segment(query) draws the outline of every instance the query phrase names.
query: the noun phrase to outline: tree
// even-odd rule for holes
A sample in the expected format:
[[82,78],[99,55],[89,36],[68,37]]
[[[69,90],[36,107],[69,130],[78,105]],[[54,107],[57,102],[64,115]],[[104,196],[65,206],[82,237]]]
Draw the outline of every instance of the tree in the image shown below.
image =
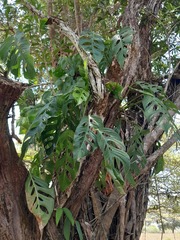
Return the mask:
[[[81,1],[17,1],[10,5],[5,0],[1,5],[2,27],[0,53],[2,73],[0,80],[0,125],[2,136],[0,140],[0,158],[1,174],[0,192],[1,196],[0,221],[1,239],[83,239],[139,239],[147,209],[149,181],[152,171],[161,155],[176,142],[180,133],[174,123],[173,116],[177,113],[180,106],[179,81],[179,64],[177,60],[177,47],[173,45],[178,31],[178,2],[156,0],[146,1]],[[18,157],[13,144],[12,137],[17,139],[13,127],[10,135],[7,120],[10,109],[16,101],[21,110],[21,117],[19,121],[21,132],[26,134],[23,142],[21,156]],[[35,154],[26,168],[22,161],[28,149],[34,146]],[[170,129],[172,134],[161,147],[157,144],[164,132],[168,134]],[[30,81],[24,85],[22,76]],[[169,24],[165,32],[164,27],[168,20]],[[14,115],[12,110],[12,127],[14,123]],[[16,79],[12,82],[9,78]]]

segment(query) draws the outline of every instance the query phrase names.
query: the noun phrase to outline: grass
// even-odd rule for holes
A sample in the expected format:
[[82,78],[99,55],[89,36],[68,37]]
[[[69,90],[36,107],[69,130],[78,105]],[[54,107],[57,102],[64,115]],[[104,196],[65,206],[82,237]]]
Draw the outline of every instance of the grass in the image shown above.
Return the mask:
[[[141,240],[161,240],[161,233],[142,233],[140,239]],[[180,240],[180,233],[176,233],[174,234],[170,233],[167,233],[163,234],[163,240]]]

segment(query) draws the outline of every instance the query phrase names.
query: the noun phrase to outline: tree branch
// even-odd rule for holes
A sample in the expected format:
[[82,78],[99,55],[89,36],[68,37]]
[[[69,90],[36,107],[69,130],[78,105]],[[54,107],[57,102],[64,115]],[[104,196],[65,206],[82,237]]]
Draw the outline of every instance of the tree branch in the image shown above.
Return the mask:
[[164,154],[167,150],[168,149],[178,140],[178,136],[180,133],[180,129],[177,129],[179,130],[175,133],[174,133],[172,137],[168,139],[166,143],[165,143],[157,150],[147,158],[147,163],[146,165],[142,170],[139,176],[145,175],[155,164],[158,158]]

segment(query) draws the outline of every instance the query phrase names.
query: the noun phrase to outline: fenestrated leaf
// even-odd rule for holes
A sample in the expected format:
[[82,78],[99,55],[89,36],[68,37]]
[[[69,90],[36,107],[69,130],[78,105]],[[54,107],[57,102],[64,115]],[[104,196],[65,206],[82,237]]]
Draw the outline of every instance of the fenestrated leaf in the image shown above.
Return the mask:
[[[137,89],[135,90],[143,94],[142,104],[143,104],[144,111],[144,115],[147,121],[149,122],[156,116],[158,117],[158,121],[155,123],[159,126],[167,133],[169,128],[173,126],[174,127],[176,128],[175,124],[173,119],[169,113],[169,110],[176,111],[174,112],[178,113],[178,110],[176,106],[169,100],[167,100],[165,95],[161,86],[158,86],[154,84],[149,84],[142,82],[137,82],[141,89]],[[168,120],[169,121],[164,121],[164,119]]]
[[41,179],[37,177],[30,174],[29,175],[25,184],[25,188],[27,204],[30,211],[35,217],[38,223],[39,227],[40,231],[41,230],[45,227],[49,220],[53,211],[54,207],[54,200],[55,196],[53,188],[49,188],[47,183]]
[[86,31],[88,32],[84,32],[80,38],[79,43],[80,46],[87,52],[91,53],[95,61],[98,63],[102,60],[104,53],[105,46],[104,44],[104,40],[100,35],[93,33],[95,32],[90,32]]
[[125,172],[129,171],[130,163],[130,159],[128,155],[125,151],[125,149],[124,145],[119,136],[113,129],[105,128],[104,127],[103,131],[98,131],[97,137],[97,141],[100,148],[103,153],[103,155],[105,159],[109,164],[110,165],[114,167],[115,160],[119,167],[120,162],[121,163],[123,164],[125,171]]
[[73,153],[74,159],[79,160],[84,157],[88,155],[90,153],[90,149],[92,153],[97,147],[96,136],[96,130],[103,127],[103,125],[101,119],[96,116],[89,116],[91,115],[83,117],[77,128],[75,132],[74,139],[74,149]]
[[112,129],[104,127],[101,118],[96,116],[87,116],[82,119],[76,130],[74,137],[74,158],[79,159],[89,154],[89,144],[90,148],[94,149],[98,147],[100,148],[103,154],[105,161],[105,165],[112,169],[111,174],[116,182],[115,186],[116,185],[119,189],[122,188],[122,182],[123,182],[121,175],[116,171],[116,166],[121,167],[121,163],[123,165],[125,174],[129,174],[130,166],[130,160],[129,156],[125,151],[125,147],[118,133]]
[[114,56],[117,60],[120,66],[123,67],[125,59],[127,55],[127,45],[131,43],[132,42],[133,32],[131,28],[127,27],[120,29],[117,34],[113,36],[112,40],[112,44],[111,48]]
[[[24,138],[23,145],[22,144],[21,158],[23,158],[30,144],[32,144],[35,139],[39,141],[41,139],[46,149],[46,153],[49,154],[52,152],[53,148],[52,149],[53,144],[57,141],[56,132],[57,124],[59,124],[59,115],[61,112],[61,108],[59,108],[58,103],[59,98],[61,98],[61,96],[57,96],[51,99],[50,99],[49,103],[48,103],[44,105],[39,105],[41,106],[38,110],[36,114],[36,118],[32,122],[27,133],[26,134]],[[54,143],[53,141],[49,140],[54,140]],[[50,117],[53,116],[55,117]]]
[[89,92],[85,90],[84,89],[79,87],[75,87],[72,94],[74,98],[77,102],[77,105],[79,105],[83,102],[86,102],[89,96]]

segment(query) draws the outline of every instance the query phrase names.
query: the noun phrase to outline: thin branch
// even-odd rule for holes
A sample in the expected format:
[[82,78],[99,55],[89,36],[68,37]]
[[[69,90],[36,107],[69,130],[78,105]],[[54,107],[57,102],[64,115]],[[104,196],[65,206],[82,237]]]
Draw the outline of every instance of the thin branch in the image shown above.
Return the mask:
[[173,136],[166,141],[160,148],[153,153],[152,153],[150,157],[147,158],[147,165],[142,170],[139,176],[142,176],[146,174],[155,164],[158,158],[166,152],[168,148],[169,149],[178,139],[178,135],[180,134],[180,130],[179,128],[177,132],[173,134]]

